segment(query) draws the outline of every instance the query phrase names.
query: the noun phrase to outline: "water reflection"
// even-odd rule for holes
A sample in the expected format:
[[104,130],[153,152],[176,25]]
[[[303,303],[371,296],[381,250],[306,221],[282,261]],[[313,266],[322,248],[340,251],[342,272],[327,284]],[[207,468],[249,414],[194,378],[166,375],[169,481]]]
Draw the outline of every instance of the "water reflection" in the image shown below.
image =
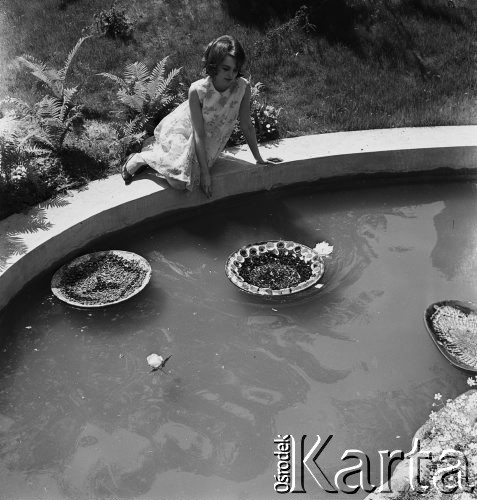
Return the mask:
[[[169,223],[143,225],[98,243],[94,249],[121,248],[141,254],[152,263],[152,282],[140,295],[123,304],[100,310],[76,310],[51,298],[48,279],[41,279],[18,297],[0,319],[0,480],[10,498],[35,498],[33,483],[42,486],[37,498],[91,499],[96,498],[261,498],[273,496],[273,440],[277,433],[335,435],[325,466],[337,471],[341,451],[354,447],[375,455],[378,449],[409,448],[410,439],[429,412],[435,391],[452,398],[465,388],[465,376],[450,366],[433,346],[424,329],[421,315],[429,303],[442,296],[475,299],[476,261],[470,259],[473,237],[470,213],[476,202],[474,190],[455,185],[392,187],[336,193],[310,192],[262,195],[211,211],[197,211],[193,219],[177,218]],[[332,260],[328,261],[320,293],[270,302],[241,293],[227,281],[223,268],[226,257],[244,243],[284,237],[312,245],[325,239],[336,247]],[[145,360],[151,352],[172,356],[164,371],[151,372]],[[461,220],[450,233],[449,220]],[[462,266],[466,266],[466,282],[461,283]],[[310,499],[322,492],[310,489]]]
[[[434,224],[439,238],[431,254],[433,265],[442,272],[447,279],[451,280],[458,277],[467,281],[475,280],[475,263],[477,256],[477,226],[476,222],[477,206],[477,201],[475,197],[475,185],[467,185],[462,187],[450,197],[444,201],[444,207],[434,218]],[[462,204],[461,195],[470,199],[469,203]]]
[[307,346],[316,339],[316,334],[298,326],[289,318],[282,316],[253,316],[248,318],[247,325],[254,337],[259,338],[260,351],[272,359],[283,363],[288,368],[295,372],[294,377],[290,372],[288,385],[294,385],[298,393],[307,393],[310,380],[325,383],[333,383],[346,377],[350,372],[349,370],[337,370],[321,365],[312,349]]

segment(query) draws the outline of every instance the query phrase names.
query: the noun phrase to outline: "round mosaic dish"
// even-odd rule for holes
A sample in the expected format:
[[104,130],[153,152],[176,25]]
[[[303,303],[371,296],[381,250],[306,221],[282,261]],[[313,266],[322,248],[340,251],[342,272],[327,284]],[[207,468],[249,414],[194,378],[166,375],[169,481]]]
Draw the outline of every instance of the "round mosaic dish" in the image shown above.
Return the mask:
[[61,300],[73,306],[90,308],[107,306],[122,302],[134,296],[144,289],[151,277],[151,268],[146,259],[134,253],[120,250],[108,250],[83,255],[64,265],[54,274],[51,283],[52,293]]
[[229,256],[225,267],[226,275],[232,283],[242,290],[253,295],[268,296],[280,296],[298,293],[315,285],[323,275],[324,271],[323,259],[316,251],[305,245],[290,241],[276,240],[245,245]]

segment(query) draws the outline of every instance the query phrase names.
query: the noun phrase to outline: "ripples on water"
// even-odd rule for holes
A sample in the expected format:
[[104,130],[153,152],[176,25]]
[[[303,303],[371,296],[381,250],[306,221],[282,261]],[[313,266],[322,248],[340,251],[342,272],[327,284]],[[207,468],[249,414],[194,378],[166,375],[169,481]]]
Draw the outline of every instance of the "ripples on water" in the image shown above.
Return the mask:
[[[0,479],[3,498],[234,498],[273,498],[273,475],[276,470],[273,441],[277,434],[334,436],[319,464],[331,475],[344,466],[339,457],[347,448],[358,448],[370,454],[373,480],[378,479],[378,449],[410,449],[410,439],[429,414],[435,391],[450,399],[464,390],[466,376],[449,365],[433,346],[422,323],[426,305],[445,298],[476,301],[476,195],[472,183],[385,186],[340,192],[291,191],[287,193],[265,193],[166,220],[156,220],[97,243],[91,250],[115,248],[138,252],[150,261],[153,271],[151,283],[140,295],[121,305],[99,310],[76,310],[54,299],[49,290],[49,275],[36,281],[11,304],[0,320]],[[336,248],[322,281],[326,285],[316,294],[270,302],[241,293],[225,278],[224,263],[228,255],[243,244],[277,238],[291,239],[311,246],[325,239]],[[164,372],[150,372],[145,359],[150,353],[173,354]],[[310,498],[327,498],[312,481],[307,485]]]

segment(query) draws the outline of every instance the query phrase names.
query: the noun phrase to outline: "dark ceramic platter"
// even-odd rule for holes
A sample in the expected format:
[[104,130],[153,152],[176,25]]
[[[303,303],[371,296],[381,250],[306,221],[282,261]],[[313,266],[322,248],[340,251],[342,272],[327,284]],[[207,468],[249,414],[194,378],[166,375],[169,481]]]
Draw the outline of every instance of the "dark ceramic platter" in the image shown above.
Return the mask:
[[[442,335],[436,330],[432,318],[439,308],[447,306],[459,311],[467,316],[470,314],[477,315],[477,306],[470,302],[464,302],[456,300],[444,300],[432,304],[425,310],[424,320],[428,333],[436,346],[444,357],[453,365],[460,369],[468,372],[477,373],[477,366],[473,366],[461,360],[448,349]],[[469,331],[469,337],[474,337],[477,344],[477,331]]]
[[[96,252],[83,255],[64,265],[56,271],[52,278],[51,285],[52,292],[56,297],[72,306],[83,308],[103,307],[116,304],[127,300],[142,291],[150,280],[152,272],[150,264],[143,257],[131,252],[119,250],[109,250],[107,251]],[[134,264],[143,271],[143,276],[141,281],[130,289],[125,292],[121,297],[115,300],[101,301],[87,303],[74,299],[65,292],[61,285],[64,275],[74,268],[86,264],[91,260],[103,257],[104,256],[116,256],[124,260]]]

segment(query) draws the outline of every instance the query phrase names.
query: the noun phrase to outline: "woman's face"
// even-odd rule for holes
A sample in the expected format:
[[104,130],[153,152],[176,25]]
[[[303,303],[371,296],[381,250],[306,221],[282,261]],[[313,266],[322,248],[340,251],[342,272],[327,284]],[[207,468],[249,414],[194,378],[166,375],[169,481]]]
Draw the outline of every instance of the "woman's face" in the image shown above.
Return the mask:
[[214,77],[213,80],[215,88],[220,92],[222,92],[228,89],[237,76],[238,70],[235,58],[229,55],[227,55],[217,67],[217,73]]

